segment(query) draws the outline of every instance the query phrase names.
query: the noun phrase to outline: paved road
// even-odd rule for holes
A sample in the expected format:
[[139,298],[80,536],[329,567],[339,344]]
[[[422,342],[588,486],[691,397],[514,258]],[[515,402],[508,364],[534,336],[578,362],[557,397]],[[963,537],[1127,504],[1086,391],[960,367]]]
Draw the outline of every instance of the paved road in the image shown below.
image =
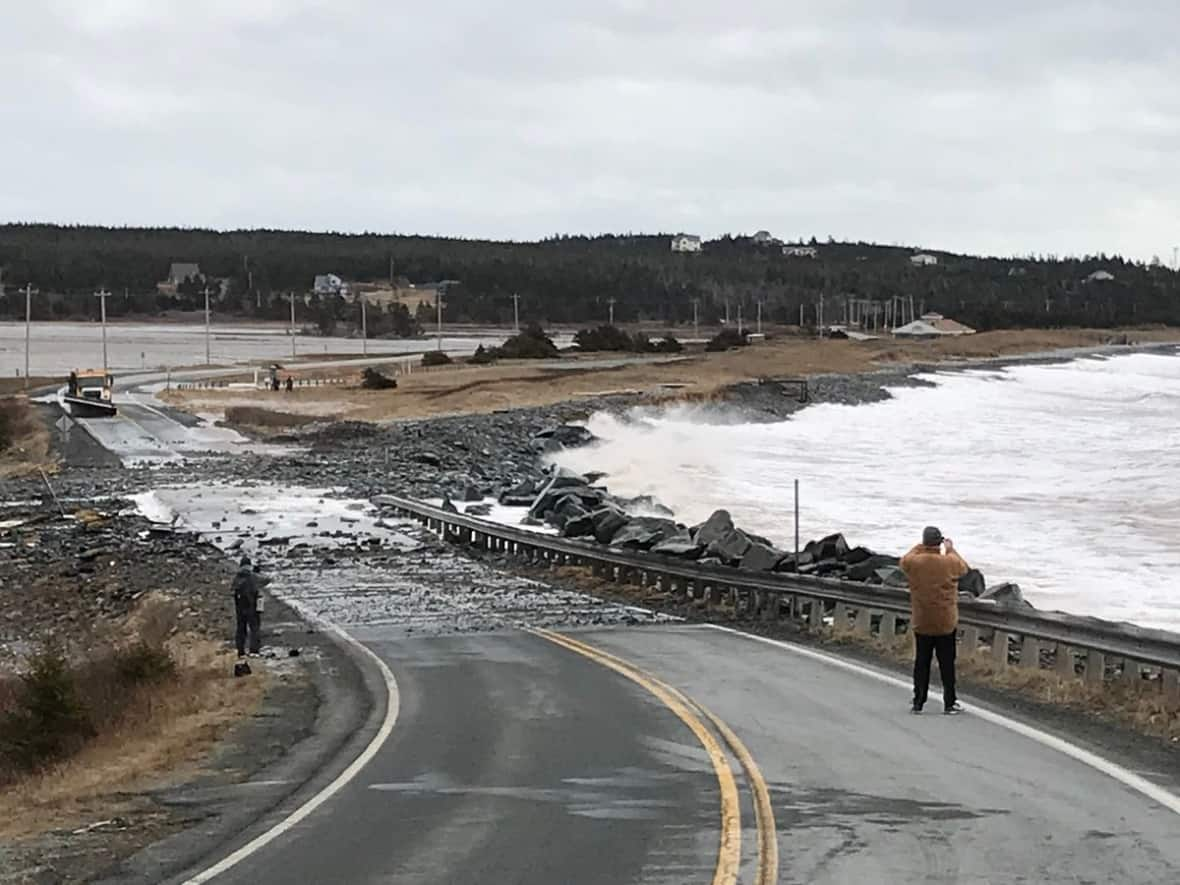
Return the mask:
[[[535,635],[518,631],[416,640],[390,628],[367,627],[358,636],[394,670],[401,691],[401,712],[391,738],[361,775],[310,817],[216,880],[228,883],[342,882],[347,883],[705,883],[713,881],[721,829],[719,782],[699,739],[652,693],[604,667]],[[1078,761],[977,716],[908,715],[904,690],[733,633],[686,625],[577,631],[567,634],[632,663],[685,693],[725,721],[749,749],[770,788],[783,883],[1087,882],[1154,883],[1180,881],[1178,816]],[[735,762],[741,789],[741,882],[754,882],[757,858],[752,793]]]

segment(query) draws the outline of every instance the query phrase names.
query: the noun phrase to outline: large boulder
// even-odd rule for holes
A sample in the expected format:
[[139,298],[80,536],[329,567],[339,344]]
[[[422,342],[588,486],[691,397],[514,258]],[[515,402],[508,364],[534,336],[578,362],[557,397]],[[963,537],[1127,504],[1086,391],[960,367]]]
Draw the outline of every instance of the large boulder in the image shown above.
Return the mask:
[[855,565],[866,561],[877,555],[868,548],[862,546],[858,546],[847,551],[845,555],[841,557],[842,561],[850,565]]
[[475,503],[467,506],[464,511],[467,515],[480,516],[489,516],[493,505],[484,503]]
[[871,581],[878,570],[890,566],[897,566],[899,558],[891,556],[874,554],[868,558],[848,566],[846,576],[849,580],[858,581]]
[[585,537],[594,535],[595,531],[595,521],[592,513],[584,513],[567,520],[559,533],[564,537],[573,538]]
[[632,498],[616,498],[614,502],[626,512],[646,516],[653,516],[670,517],[674,515],[673,511],[661,503],[651,495],[640,495]]
[[446,512],[458,514],[458,509],[449,496],[444,498],[441,505],[441,509]]
[[[706,554],[717,558],[732,565],[738,565],[751,545],[749,538],[741,531],[735,528],[730,530],[720,537],[706,545]],[[696,540],[700,543],[699,532]]]
[[815,556],[815,560],[830,559],[839,559],[845,556],[849,551],[848,545],[843,535],[838,533],[808,543],[804,549]]
[[694,540],[688,530],[683,530],[651,547],[652,553],[689,559],[698,559],[704,552],[704,548]]
[[999,607],[1022,610],[1030,610],[1034,608],[1023,596],[1021,589],[1018,584],[1006,582],[987,589],[977,599],[993,603]]
[[538,489],[532,481],[526,480],[514,486],[501,492],[498,499],[500,504],[508,506],[523,506],[530,507],[534,502]]
[[596,441],[596,437],[584,426],[576,425],[562,425],[557,427],[544,430],[534,434],[532,438],[536,447],[553,449],[546,444],[554,444],[559,448],[570,448],[583,446]]
[[629,519],[617,509],[607,506],[594,510],[590,515],[593,522],[595,539],[601,544],[609,544],[614,536],[628,523]]
[[986,585],[984,577],[978,569],[971,569],[965,574],[958,579],[958,592],[961,594],[966,594],[973,598],[982,596],[986,591]]
[[695,541],[705,547],[720,539],[735,528],[729,511],[721,509],[716,511],[703,523],[691,530],[692,535]]
[[470,503],[482,501],[484,497],[482,490],[472,483],[468,483],[461,492],[461,501]]
[[563,529],[570,520],[588,515],[588,511],[582,505],[579,498],[573,494],[565,494],[544,516],[545,521],[559,530]]
[[677,524],[670,520],[652,517],[638,517],[627,523],[611,540],[611,546],[646,550],[675,535],[679,530]]
[[904,588],[908,587],[908,580],[904,572],[897,565],[889,565],[875,570],[876,582],[880,583],[888,587]]
[[780,558],[774,569],[774,571],[788,573],[797,571],[798,565],[794,553],[785,553]]
[[754,542],[749,545],[740,562],[740,566],[743,570],[754,571],[772,571],[784,556],[783,552],[762,543]]

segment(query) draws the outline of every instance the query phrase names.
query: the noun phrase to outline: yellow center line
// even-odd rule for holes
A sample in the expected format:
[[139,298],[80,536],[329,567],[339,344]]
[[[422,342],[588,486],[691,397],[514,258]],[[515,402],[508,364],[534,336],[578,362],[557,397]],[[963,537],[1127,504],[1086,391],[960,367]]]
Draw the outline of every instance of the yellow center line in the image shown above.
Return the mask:
[[[773,885],[777,884],[779,863],[776,825],[768,787],[760,769],[748,749],[728,724],[698,702],[685,696],[681,691],[647,674],[646,679],[658,684],[684,704],[707,718],[722,737],[741,765],[754,797],[758,858],[756,885]],[[608,659],[619,668],[629,669],[642,674],[637,666],[608,652],[564,634],[551,634],[564,640],[563,644],[576,646],[599,657]]]
[[719,783],[721,803],[721,832],[717,863],[712,881],[713,885],[736,885],[740,866],[741,828],[737,786],[728,758],[720,744],[699,716],[691,709],[691,703],[676,690],[645,674],[632,665],[564,635],[540,628],[524,628],[529,632],[592,660],[616,672],[639,685],[657,698],[677,716],[693,733],[701,743],[710,759]]

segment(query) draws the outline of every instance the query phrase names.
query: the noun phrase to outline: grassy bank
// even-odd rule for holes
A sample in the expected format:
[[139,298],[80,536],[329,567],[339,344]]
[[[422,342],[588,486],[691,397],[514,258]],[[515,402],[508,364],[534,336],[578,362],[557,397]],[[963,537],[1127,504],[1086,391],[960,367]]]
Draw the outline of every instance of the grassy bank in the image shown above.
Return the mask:
[[39,469],[50,469],[54,466],[49,433],[33,405],[23,397],[12,396],[0,398],[0,480],[15,478],[33,473]]
[[1014,356],[1070,348],[1098,347],[1114,338],[1137,343],[1180,341],[1180,329],[1153,329],[1122,332],[1077,329],[990,332],[948,340],[908,342],[889,340],[860,342],[783,337],[729,352],[692,354],[673,362],[647,362],[612,368],[595,367],[591,359],[568,358],[561,369],[518,361],[477,368],[466,364],[400,377],[397,390],[375,391],[359,389],[359,382],[343,387],[312,387],[278,392],[213,389],[172,391],[163,396],[176,407],[201,412],[222,412],[235,406],[251,406],[294,414],[340,417],[344,419],[373,421],[495,411],[499,409],[540,406],[621,391],[637,391],[658,400],[707,398],[725,386],[759,377],[857,373],[915,363]]
[[81,651],[46,645],[26,661],[19,673],[0,680],[0,839],[18,839],[94,817],[98,807],[106,817],[119,813],[123,795],[164,778],[175,778],[197,763],[226,729],[257,706],[266,690],[266,674],[235,681],[230,674],[234,657],[220,644],[195,634],[176,632],[180,604],[152,595],[118,628],[91,639]]

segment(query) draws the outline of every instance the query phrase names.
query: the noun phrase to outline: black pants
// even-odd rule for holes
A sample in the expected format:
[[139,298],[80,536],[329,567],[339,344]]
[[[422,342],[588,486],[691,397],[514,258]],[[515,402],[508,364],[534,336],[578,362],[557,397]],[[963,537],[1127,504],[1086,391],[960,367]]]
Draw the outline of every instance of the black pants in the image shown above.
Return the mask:
[[937,655],[943,690],[944,706],[949,707],[956,702],[955,679],[956,631],[943,635],[931,635],[915,634],[916,652],[914,667],[914,705],[920,708],[926,703],[930,678],[932,655]]
[[256,611],[248,611],[238,610],[236,616],[236,634],[235,638],[238,656],[245,654],[247,634],[249,632],[249,650],[253,653],[259,652],[261,643],[260,632],[260,614]]

